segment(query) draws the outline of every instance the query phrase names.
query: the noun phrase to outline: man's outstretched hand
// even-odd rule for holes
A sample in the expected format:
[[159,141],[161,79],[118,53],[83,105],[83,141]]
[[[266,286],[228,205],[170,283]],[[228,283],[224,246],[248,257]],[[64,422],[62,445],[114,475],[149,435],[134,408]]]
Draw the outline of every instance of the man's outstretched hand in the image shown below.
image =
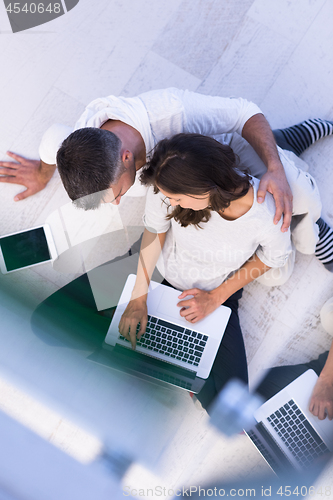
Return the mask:
[[14,197],[14,201],[20,201],[44,189],[51,178],[56,168],[56,165],[48,165],[39,160],[30,160],[11,152],[6,153],[17,162],[0,161],[0,182],[19,184],[25,186],[27,189]]
[[283,215],[283,223],[281,227],[281,232],[286,232],[290,226],[292,214],[292,203],[293,197],[283,169],[273,172],[269,171],[264,174],[261,179],[257,195],[257,199],[259,203],[263,203],[267,191],[273,195],[276,207],[276,212],[274,218],[274,224],[277,224]]

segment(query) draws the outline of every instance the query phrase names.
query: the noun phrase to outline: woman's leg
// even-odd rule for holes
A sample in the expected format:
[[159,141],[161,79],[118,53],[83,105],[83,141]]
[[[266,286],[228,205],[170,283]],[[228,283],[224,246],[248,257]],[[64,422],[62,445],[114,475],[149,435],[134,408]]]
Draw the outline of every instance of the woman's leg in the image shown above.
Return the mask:
[[317,224],[319,228],[319,239],[316,245],[315,254],[318,259],[323,263],[327,270],[333,272],[333,231],[331,227],[321,218],[317,219]]
[[277,145],[283,149],[291,151],[299,157],[307,148],[318,140],[322,138],[333,134],[333,122],[320,119],[310,119],[298,124],[284,129],[279,129],[273,130],[273,132]]
[[[238,302],[242,295],[242,289],[233,294],[223,305],[231,308],[231,315],[214,362],[209,376],[203,388],[196,396],[204,408],[209,411],[209,407],[215,398],[229,380],[233,378],[237,378],[248,384],[248,376],[247,363],[244,343],[239,321],[238,310]],[[165,279],[162,284],[172,287]]]
[[247,363],[244,343],[239,321],[238,310],[238,301],[242,296],[242,289],[230,297],[223,305],[231,308],[232,312],[219,349],[216,356],[211,372],[203,388],[197,396],[203,407],[209,412],[209,407],[215,398],[229,380],[235,378],[242,380],[246,385],[248,381]]
[[[298,124],[284,129],[278,129],[273,131],[274,136],[278,146],[285,150],[292,151],[295,155],[300,156],[307,148],[318,140],[322,138],[333,134],[333,122],[320,119],[310,119]],[[327,270],[333,272],[333,231],[323,219],[319,218],[316,222],[319,228],[319,238],[315,248],[315,255],[325,266]]]
[[280,286],[284,284],[288,280],[291,275],[293,271],[294,267],[296,252],[293,246],[293,250],[289,257],[289,258],[284,266],[279,268],[272,268],[268,271],[255,280],[265,286]]

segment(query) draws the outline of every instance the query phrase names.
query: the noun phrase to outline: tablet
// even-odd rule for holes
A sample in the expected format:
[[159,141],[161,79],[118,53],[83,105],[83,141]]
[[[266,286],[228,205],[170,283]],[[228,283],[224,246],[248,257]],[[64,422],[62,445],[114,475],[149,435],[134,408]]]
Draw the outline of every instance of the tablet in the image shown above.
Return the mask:
[[55,260],[57,257],[57,253],[50,227],[46,225],[14,233],[8,235],[0,236],[0,269],[3,274]]

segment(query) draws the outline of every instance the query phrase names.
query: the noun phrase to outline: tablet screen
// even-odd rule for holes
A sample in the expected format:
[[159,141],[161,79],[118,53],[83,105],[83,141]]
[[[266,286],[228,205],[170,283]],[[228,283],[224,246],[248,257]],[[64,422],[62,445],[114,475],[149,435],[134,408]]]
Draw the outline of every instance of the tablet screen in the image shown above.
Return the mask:
[[40,228],[39,228],[4,237],[0,237],[0,243],[3,256],[7,271],[11,271],[50,260],[51,258],[44,230],[41,226]]

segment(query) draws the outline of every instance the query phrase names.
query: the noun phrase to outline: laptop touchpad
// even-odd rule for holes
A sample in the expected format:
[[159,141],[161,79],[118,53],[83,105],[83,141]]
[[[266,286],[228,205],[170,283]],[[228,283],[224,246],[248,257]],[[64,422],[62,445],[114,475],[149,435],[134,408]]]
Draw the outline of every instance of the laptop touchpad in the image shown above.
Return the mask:
[[[162,294],[158,305],[156,313],[162,315],[166,315],[175,318],[175,319],[180,316],[181,307],[177,307],[177,303],[181,301],[178,298],[181,292],[177,291],[172,296],[169,290],[165,290]],[[192,298],[194,296],[188,296],[185,300]]]

